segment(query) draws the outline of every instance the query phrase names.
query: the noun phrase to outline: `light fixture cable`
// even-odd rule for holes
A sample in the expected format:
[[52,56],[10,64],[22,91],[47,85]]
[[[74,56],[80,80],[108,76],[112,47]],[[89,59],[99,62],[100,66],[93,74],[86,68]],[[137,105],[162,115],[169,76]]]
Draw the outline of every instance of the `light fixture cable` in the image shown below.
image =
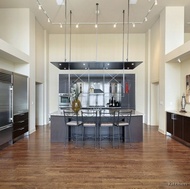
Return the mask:
[[129,56],[128,58],[129,54],[129,23],[130,9],[130,2],[129,1],[131,0],[128,0],[128,13],[127,17],[128,21],[127,30],[127,59],[126,59],[128,63]]
[[67,36],[66,32],[67,32],[66,28],[67,24],[67,0],[65,0],[65,61],[65,63],[67,59],[66,58],[67,55],[66,54],[67,53],[66,48],[67,48],[66,41]]
[[124,48],[125,34],[125,10],[123,10],[123,33],[122,31],[123,35],[123,39],[122,50],[122,60],[124,63]]
[[72,27],[72,11],[70,9],[70,48],[69,59],[71,62],[71,41]]
[[95,24],[96,28],[96,62],[98,59],[98,19],[99,9],[98,8],[99,4],[97,2],[96,5],[96,26]]

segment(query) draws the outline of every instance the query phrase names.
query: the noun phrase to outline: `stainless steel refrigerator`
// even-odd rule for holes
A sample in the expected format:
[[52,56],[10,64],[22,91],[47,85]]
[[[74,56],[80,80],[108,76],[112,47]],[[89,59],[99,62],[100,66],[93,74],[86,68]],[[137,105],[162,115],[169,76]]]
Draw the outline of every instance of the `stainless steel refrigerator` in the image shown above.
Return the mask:
[[11,141],[12,139],[12,117],[13,113],[12,96],[12,74],[8,72],[1,70],[0,71],[0,146]]

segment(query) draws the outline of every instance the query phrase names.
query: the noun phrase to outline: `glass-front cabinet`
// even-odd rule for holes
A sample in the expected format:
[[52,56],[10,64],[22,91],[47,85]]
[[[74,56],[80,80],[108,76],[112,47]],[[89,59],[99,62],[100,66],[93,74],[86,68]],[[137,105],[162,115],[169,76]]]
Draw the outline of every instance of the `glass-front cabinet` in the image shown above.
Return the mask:
[[63,76],[58,77],[61,78],[67,78],[65,83],[63,80],[59,80],[59,86],[63,88],[64,88],[63,85],[68,85],[68,81],[70,81],[70,93],[73,86],[73,85],[77,84],[80,93],[79,98],[80,102],[81,100],[82,107],[119,107],[121,106],[133,109],[135,109],[135,74],[81,74],[63,74],[68,76],[67,77]]

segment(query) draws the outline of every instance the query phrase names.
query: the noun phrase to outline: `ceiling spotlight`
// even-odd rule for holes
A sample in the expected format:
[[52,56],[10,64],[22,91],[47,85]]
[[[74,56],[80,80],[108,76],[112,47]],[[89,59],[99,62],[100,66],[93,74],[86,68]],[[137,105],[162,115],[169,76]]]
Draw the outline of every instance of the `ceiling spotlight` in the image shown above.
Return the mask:
[[132,25],[134,28],[136,26],[134,22]]
[[61,29],[63,27],[61,23],[60,26]]
[[155,5],[159,4],[158,3],[157,0],[155,0]]
[[95,24],[95,28],[98,28],[98,26],[99,25]]
[[79,24],[76,24],[76,28],[79,28]]
[[57,5],[62,6],[60,5],[65,5],[65,0],[56,0]]
[[145,20],[146,23],[148,20],[146,16],[144,20]]
[[116,28],[117,24],[116,23],[112,26],[115,28]]
[[50,23],[50,18],[48,18],[48,23]]
[[181,63],[181,61],[179,57],[177,61],[180,63]]
[[38,7],[40,11],[42,9],[42,5],[39,4]]

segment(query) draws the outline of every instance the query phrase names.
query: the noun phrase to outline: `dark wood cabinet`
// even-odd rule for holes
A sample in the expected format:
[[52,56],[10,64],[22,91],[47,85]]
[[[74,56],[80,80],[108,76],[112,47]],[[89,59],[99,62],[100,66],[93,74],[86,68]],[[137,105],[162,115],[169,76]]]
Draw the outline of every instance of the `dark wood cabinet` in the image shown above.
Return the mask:
[[183,132],[183,140],[186,142],[190,143],[190,118],[188,117],[184,117]]
[[170,113],[167,113],[167,132],[170,132],[168,133],[173,134],[173,122],[172,115],[174,114]]
[[59,74],[59,93],[69,93],[69,86],[70,88],[69,81],[69,74]]
[[173,114],[173,121],[174,119],[173,123],[173,127],[174,131],[173,132],[174,136],[179,137],[177,138],[182,138],[182,116],[175,114]]
[[[83,99],[87,99],[87,101],[85,101],[85,107],[88,106],[106,106],[112,98],[113,97],[116,102],[117,102],[115,106],[119,106],[131,109],[136,109],[135,96],[135,74],[81,74],[59,74],[59,93],[68,93],[70,92],[70,88],[76,83],[78,83],[81,87],[82,88],[80,96]],[[89,90],[92,88],[96,90],[99,90],[101,92],[94,91],[95,94]],[[110,90],[110,86],[113,88],[112,84],[116,86],[115,90]],[[91,104],[92,103],[89,103],[94,101],[98,101],[97,105],[95,102]],[[114,92],[113,91],[118,91],[116,92],[118,93]]]
[[23,113],[14,115],[13,130],[13,140],[14,142],[25,133],[28,132],[28,112]]
[[167,112],[166,116],[167,122],[167,132],[170,133],[173,138],[176,139],[181,142],[189,146],[190,146],[190,117],[188,117],[181,115],[173,113]]

